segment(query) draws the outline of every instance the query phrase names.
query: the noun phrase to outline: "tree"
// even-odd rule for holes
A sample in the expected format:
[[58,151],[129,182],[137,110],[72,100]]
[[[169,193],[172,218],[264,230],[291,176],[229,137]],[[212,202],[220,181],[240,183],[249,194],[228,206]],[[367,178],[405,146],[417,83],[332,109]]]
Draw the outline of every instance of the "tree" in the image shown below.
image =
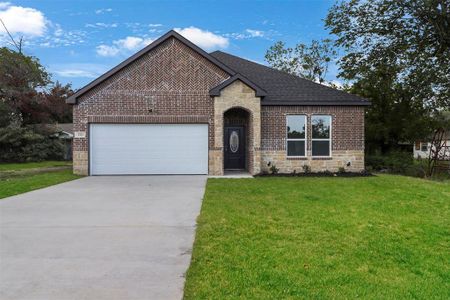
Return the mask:
[[12,125],[15,127],[17,127],[21,124],[18,123],[14,124],[15,119],[14,117],[14,113],[11,109],[5,102],[1,101],[0,102],[0,127],[6,127]]
[[448,1],[440,0],[412,0],[408,1],[386,0],[363,1],[357,0],[344,0],[336,4],[330,9],[325,22],[328,29],[337,36],[335,46],[344,50],[345,54],[339,62],[341,72],[338,76],[353,83],[350,91],[370,99],[372,103],[366,114],[366,139],[369,151],[379,149],[386,152],[398,146],[399,142],[410,141],[427,137],[438,124],[437,112],[450,107],[450,7]]
[[284,42],[279,41],[269,48],[265,56],[266,61],[273,67],[279,70],[321,83],[324,82],[328,70],[329,64],[337,55],[336,51],[332,46],[332,41],[327,39],[320,41],[314,40],[308,45],[301,43],[297,44],[294,48],[286,47]]
[[37,58],[22,54],[22,39],[16,42],[6,27],[2,20],[0,20],[11,40],[11,44],[17,51],[12,50],[5,47],[0,48],[0,162],[23,161],[36,161],[50,159],[63,159],[65,150],[61,142],[53,136],[54,132],[47,126],[43,126],[38,123],[68,122],[72,121],[71,107],[65,103],[65,99],[73,93],[70,85],[63,86],[58,81],[53,86],[48,74]]
[[419,101],[410,101],[415,96],[411,94],[411,90],[396,82],[396,77],[397,71],[395,67],[387,63],[377,65],[376,69],[372,69],[360,75],[362,77],[349,88],[350,92],[372,100],[372,104],[366,112],[365,124],[366,146],[366,152],[371,153],[379,151],[382,153],[387,153],[399,147],[399,142],[412,142],[422,138],[430,133],[431,128],[435,128],[437,121],[433,116],[433,112],[429,107],[421,105]]
[[44,97],[42,108],[46,115],[47,120],[52,123],[56,122],[61,123],[72,123],[72,106],[67,104],[65,100],[73,94],[73,91],[70,84],[63,85],[57,81],[49,90],[48,92],[43,93],[42,97]]
[[63,159],[65,150],[63,145],[59,139],[51,137],[52,132],[43,127],[39,128],[38,126],[28,125],[30,126],[18,127],[0,127],[0,163],[9,162],[44,161],[42,160],[59,160]]
[[5,111],[8,115],[8,119],[13,122],[25,125],[39,123],[72,122],[72,107],[64,102],[73,92],[70,84],[64,85],[58,82],[52,85],[49,74],[36,58],[19,53],[6,48],[0,48],[0,100],[3,104],[0,110]]
[[337,36],[336,46],[343,48],[347,54],[341,58],[340,63],[341,70],[340,77],[350,80],[358,80],[368,70],[375,70],[377,65],[384,63],[397,66],[395,82],[401,84],[411,90],[415,99],[432,108],[450,107],[450,2],[446,0],[411,0],[407,1],[389,0],[375,0],[371,1],[353,0],[344,0],[336,4],[330,9],[325,21],[327,29]]
[[0,101],[9,106],[13,114],[13,118],[24,124],[29,124],[33,123],[38,119],[41,112],[38,108],[43,99],[39,94],[50,82],[50,78],[44,67],[40,64],[38,59],[3,47],[0,50]]

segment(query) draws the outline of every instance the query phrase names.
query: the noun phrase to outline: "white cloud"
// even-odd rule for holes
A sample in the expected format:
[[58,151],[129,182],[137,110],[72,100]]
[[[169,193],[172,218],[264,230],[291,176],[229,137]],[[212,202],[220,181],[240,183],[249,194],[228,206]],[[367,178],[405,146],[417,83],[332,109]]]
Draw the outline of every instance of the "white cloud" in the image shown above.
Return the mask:
[[63,30],[59,24],[54,24],[50,22],[47,30],[48,34],[31,40],[26,38],[25,43],[26,47],[30,47],[29,48],[38,46],[48,48],[53,48],[63,46],[72,46],[81,44],[85,43],[88,38],[88,34],[86,31],[78,30]]
[[112,57],[118,55],[120,51],[117,47],[113,46],[104,45],[100,45],[96,47],[96,51],[98,55],[108,57]]
[[180,28],[173,29],[195,44],[204,49],[209,50],[220,48],[227,48],[229,44],[228,38],[215,34],[209,31],[204,30],[191,26],[192,27]]
[[150,27],[160,27],[164,25],[158,23],[156,24],[151,24],[151,23],[147,25]]
[[110,12],[112,12],[112,9],[110,8],[103,8],[105,9],[101,9],[95,10],[96,15],[97,14],[102,14]]
[[63,35],[64,33],[64,32],[60,25],[59,24],[55,24],[53,27],[54,29],[54,33],[53,31],[54,36],[59,37]]
[[145,39],[138,37],[129,36],[124,39],[118,40],[113,42],[114,44],[120,48],[123,48],[129,50],[135,50],[144,47],[149,44],[154,40],[150,39]]
[[85,27],[90,28],[117,28],[118,26],[118,24],[116,23],[106,23],[99,22],[95,23],[89,23],[85,24]]
[[138,22],[127,22],[123,24],[128,28],[131,28],[142,27],[142,24]]
[[73,77],[78,78],[82,77],[85,78],[95,78],[98,76],[93,73],[85,70],[68,69],[64,69],[66,70],[61,70],[55,71],[56,74],[62,77],[75,78]]
[[251,36],[249,37],[264,37],[264,32],[259,30],[247,29],[246,28],[246,32]]
[[135,51],[140,49],[144,47],[153,42],[153,39],[148,38],[144,38],[132,36],[129,36],[125,38],[113,41],[111,45],[105,45],[103,44],[96,47],[96,51],[98,55],[107,57],[111,57],[116,56],[120,54],[126,54],[131,51]]
[[[48,21],[42,12],[33,8],[12,5],[8,2],[0,2],[0,17],[3,21],[11,34],[21,33],[20,34],[28,36],[35,37],[43,36],[46,30]],[[6,33],[2,25],[0,28],[0,33]]]
[[12,5],[11,4],[10,2],[9,2],[0,2],[0,9],[4,9]]
[[[7,2],[0,2],[0,17],[4,22],[11,34],[17,39],[21,36],[25,37],[23,44],[25,48],[32,48],[36,47],[51,48],[62,46],[70,46],[85,43],[88,36],[86,31],[78,30],[64,30],[61,25],[46,18],[42,12],[33,8],[14,6]],[[4,27],[0,25],[0,46],[9,42],[9,38],[5,33]]]
[[331,87],[339,89],[343,89],[344,85],[345,84],[341,81],[336,79],[334,80],[332,80],[328,82],[325,81],[323,84]]
[[225,36],[236,40],[240,40],[243,39],[248,38],[248,36],[242,33],[227,33],[225,34],[223,35]]
[[103,65],[98,64],[80,63],[73,63],[69,64],[63,64],[50,66],[50,71],[62,77],[71,78],[97,78],[106,71],[107,67]]
[[272,40],[273,37],[279,35],[279,33],[278,32],[274,30],[270,30],[266,31],[253,29],[245,29],[245,30],[241,32],[227,33],[223,35],[225,36],[235,40],[239,40],[255,38],[260,38],[268,40]]

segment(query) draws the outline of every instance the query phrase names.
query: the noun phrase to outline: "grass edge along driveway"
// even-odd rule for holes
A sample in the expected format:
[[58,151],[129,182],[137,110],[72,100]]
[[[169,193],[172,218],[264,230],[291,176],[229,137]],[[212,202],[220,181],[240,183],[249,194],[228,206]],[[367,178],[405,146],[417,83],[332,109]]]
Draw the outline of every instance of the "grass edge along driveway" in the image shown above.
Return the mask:
[[[38,189],[80,178],[83,176],[74,175],[72,171],[71,164],[67,162],[52,162],[29,163],[17,164],[0,164],[0,199],[16,195]],[[47,168],[51,168],[53,167],[68,167],[68,169],[47,171]],[[39,169],[43,170],[41,173]]]
[[185,289],[185,299],[228,299],[351,298],[378,299],[382,298],[401,299],[413,298],[424,299],[450,299],[450,238],[449,225],[450,184],[394,175],[381,175],[376,177],[356,178],[267,178],[245,179],[209,179],[198,224],[191,265],[187,273]]

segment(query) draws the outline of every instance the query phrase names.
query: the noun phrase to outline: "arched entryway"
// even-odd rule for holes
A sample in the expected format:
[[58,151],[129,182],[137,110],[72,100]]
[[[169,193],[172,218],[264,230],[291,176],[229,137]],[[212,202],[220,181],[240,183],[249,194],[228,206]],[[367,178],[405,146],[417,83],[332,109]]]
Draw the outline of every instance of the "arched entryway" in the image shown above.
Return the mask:
[[261,155],[260,147],[261,143],[261,112],[260,97],[256,97],[254,90],[242,83],[239,79],[220,91],[220,96],[214,96],[214,107],[213,146],[209,151],[209,173],[212,175],[224,175],[225,133],[225,126],[232,125],[243,125],[245,137],[245,169],[252,175],[260,173]]
[[252,138],[250,130],[251,126],[251,114],[246,110],[239,107],[234,107],[224,112],[223,118],[224,122],[223,127],[224,130],[223,135],[223,159],[223,167],[225,172],[230,171],[237,171],[250,170],[251,155],[250,151],[252,144]]

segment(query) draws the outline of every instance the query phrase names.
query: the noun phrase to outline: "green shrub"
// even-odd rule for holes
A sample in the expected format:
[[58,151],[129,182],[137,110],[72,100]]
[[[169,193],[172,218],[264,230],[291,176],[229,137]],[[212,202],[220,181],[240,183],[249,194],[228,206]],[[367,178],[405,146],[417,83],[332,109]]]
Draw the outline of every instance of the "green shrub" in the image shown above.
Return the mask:
[[303,172],[307,174],[310,173],[311,173],[311,168],[310,166],[305,164],[305,165],[302,166]]
[[371,167],[375,170],[379,171],[382,170],[386,170],[390,171],[394,173],[404,173],[412,164],[413,166],[414,161],[412,153],[404,152],[392,152],[385,155],[367,155],[365,161],[366,165]]
[[372,170],[379,171],[387,168],[385,161],[385,159],[380,155],[366,155],[365,158],[365,162],[366,168],[371,168]]
[[61,160],[64,156],[64,146],[58,139],[50,137],[50,132],[48,132],[44,129],[35,127],[8,127],[0,127],[0,162],[25,162],[49,160]]
[[426,167],[421,165],[417,165],[413,164],[407,168],[404,174],[408,176],[417,177],[423,178],[426,177]]
[[270,168],[271,173],[273,174],[277,174],[279,171],[279,167],[278,169],[274,163]]
[[384,155],[367,155],[365,160],[366,168],[367,170],[382,171],[416,177],[420,177],[422,178],[426,176],[426,169],[427,167],[426,160],[414,160],[412,153],[406,152],[397,151]]

